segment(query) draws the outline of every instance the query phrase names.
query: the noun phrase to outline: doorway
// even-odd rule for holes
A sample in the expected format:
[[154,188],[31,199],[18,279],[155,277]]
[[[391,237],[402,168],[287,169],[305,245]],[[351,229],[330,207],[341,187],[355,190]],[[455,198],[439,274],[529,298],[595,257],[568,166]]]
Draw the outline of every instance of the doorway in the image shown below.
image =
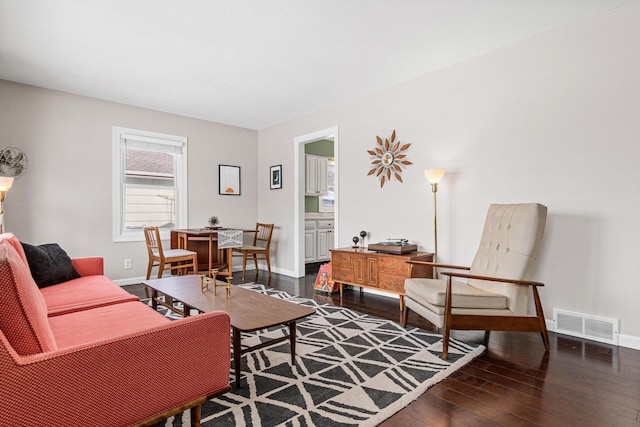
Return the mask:
[[339,192],[338,127],[334,127],[322,130],[294,138],[294,172],[296,179],[294,179],[294,270],[296,277],[303,277],[305,273],[305,171],[305,145],[323,140],[329,140],[333,141],[334,162],[335,166],[334,185],[334,229],[333,233],[334,245],[339,241]]

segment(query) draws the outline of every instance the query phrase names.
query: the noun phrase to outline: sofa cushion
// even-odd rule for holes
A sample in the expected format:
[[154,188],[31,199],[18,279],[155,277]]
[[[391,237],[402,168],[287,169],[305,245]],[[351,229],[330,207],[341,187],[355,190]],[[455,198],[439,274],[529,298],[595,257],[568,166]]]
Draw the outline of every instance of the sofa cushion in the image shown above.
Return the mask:
[[[498,309],[507,309],[507,299],[504,295],[494,294],[458,281],[452,281],[452,308],[459,308]],[[438,306],[444,306],[446,297],[446,280],[414,278],[405,279],[404,287],[406,296],[418,302],[424,302]]]
[[6,243],[12,246],[16,251],[27,268],[28,266],[28,262],[22,245],[18,239],[11,233],[4,233],[0,235],[0,243]]
[[80,277],[67,253],[56,243],[46,244],[38,246],[22,243],[31,273],[38,287],[42,288],[75,279]]
[[45,300],[48,310],[48,315],[53,316],[122,302],[135,301],[139,301],[138,297],[126,291],[112,282],[110,279],[102,275],[93,275],[71,280],[54,286],[45,287],[40,290]]
[[51,351],[58,348],[48,322],[46,303],[31,275],[28,268],[12,245],[1,241],[0,246],[0,328],[16,352],[21,355],[25,355]]
[[139,301],[116,304],[50,317],[49,322],[59,348],[62,349],[77,345],[89,343],[109,338],[113,338],[167,323],[171,320]]

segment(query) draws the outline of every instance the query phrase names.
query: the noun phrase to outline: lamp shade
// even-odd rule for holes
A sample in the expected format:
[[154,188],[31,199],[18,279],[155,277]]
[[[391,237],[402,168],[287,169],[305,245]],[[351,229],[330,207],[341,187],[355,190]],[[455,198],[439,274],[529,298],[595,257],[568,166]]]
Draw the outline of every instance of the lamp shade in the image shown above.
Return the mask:
[[438,184],[444,175],[445,173],[445,169],[439,168],[437,169],[428,169],[424,170],[424,173],[426,178],[429,182],[431,184]]
[[0,191],[8,191],[11,187],[13,183],[14,179],[14,177],[0,177]]

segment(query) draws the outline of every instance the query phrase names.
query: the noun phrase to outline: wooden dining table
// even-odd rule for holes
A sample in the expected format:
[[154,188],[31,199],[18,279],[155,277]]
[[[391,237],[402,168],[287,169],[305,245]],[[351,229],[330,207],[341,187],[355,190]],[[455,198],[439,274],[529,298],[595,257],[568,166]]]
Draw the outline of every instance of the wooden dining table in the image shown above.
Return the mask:
[[[218,249],[218,230],[224,228],[187,228],[185,229],[172,229],[170,235],[170,245],[172,249],[184,249],[197,252],[198,264],[199,273],[204,273],[209,274],[213,268],[220,270],[226,269],[226,273],[222,271],[217,274],[231,276],[232,270],[232,249]],[[245,233],[255,233],[257,230],[249,229],[241,229]]]
[[218,233],[217,229],[201,228],[192,228],[188,229],[172,229],[170,235],[170,244],[172,249],[187,249],[198,253],[198,272],[209,274],[212,269],[223,269],[228,268],[227,272],[231,272],[232,266],[232,260],[230,256],[227,256],[229,251],[223,250],[218,250]]

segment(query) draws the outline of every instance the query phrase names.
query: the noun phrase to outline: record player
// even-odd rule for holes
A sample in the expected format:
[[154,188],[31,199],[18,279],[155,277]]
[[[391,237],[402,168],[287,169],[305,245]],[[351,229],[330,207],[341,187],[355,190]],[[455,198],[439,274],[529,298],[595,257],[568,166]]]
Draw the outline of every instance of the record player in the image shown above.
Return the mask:
[[396,254],[404,254],[412,252],[417,251],[417,245],[413,244],[409,244],[408,239],[400,238],[402,239],[389,239],[386,241],[370,244],[368,246],[368,250],[377,252],[381,253]]

